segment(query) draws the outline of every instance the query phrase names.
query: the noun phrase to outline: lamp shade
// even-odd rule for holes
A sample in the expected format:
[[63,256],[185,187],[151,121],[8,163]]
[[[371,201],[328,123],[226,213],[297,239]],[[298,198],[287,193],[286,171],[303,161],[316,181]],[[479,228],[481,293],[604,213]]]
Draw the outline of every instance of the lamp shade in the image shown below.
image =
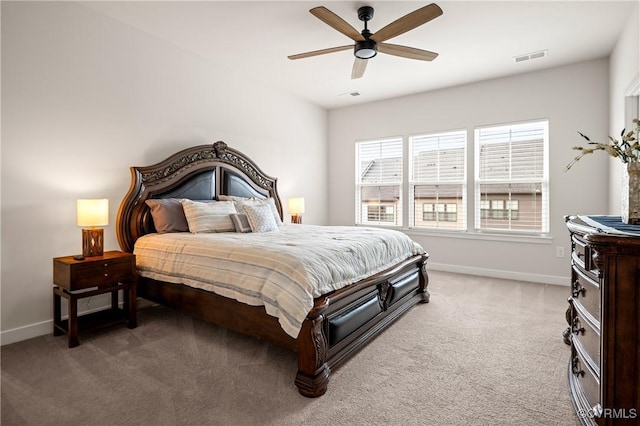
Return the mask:
[[290,214],[297,215],[301,214],[305,212],[305,202],[304,198],[290,198],[288,203],[289,211]]
[[77,226],[84,227],[89,227],[106,226],[109,222],[109,212],[108,199],[77,199]]

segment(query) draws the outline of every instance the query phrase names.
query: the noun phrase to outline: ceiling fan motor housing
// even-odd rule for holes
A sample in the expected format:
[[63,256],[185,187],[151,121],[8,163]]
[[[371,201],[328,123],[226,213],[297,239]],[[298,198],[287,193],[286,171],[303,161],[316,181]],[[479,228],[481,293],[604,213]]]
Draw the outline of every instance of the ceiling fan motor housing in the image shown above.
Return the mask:
[[375,41],[367,38],[361,41],[357,41],[354,47],[354,54],[357,58],[364,59],[369,59],[374,57],[377,53],[377,46]]

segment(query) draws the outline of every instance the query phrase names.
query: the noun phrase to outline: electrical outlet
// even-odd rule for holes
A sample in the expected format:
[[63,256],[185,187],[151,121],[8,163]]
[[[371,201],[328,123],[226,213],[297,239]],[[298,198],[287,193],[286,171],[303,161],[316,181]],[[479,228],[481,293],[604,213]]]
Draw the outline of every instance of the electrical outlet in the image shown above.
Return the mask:
[[565,251],[563,246],[560,246],[556,247],[556,257],[560,258],[564,258],[565,256]]

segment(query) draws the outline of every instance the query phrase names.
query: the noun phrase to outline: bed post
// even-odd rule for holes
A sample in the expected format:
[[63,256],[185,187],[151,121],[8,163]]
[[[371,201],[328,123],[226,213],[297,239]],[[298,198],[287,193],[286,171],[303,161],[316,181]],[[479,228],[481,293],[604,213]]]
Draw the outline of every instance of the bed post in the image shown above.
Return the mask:
[[297,349],[298,353],[298,371],[296,376],[295,383],[298,388],[299,393],[307,397],[318,397],[323,395],[327,389],[330,374],[330,370],[327,364],[327,354],[328,346],[327,337],[323,330],[325,319],[324,312],[328,306],[328,301],[324,298],[322,303],[316,302],[316,305],[308,315],[304,322],[297,339],[298,343]]
[[428,275],[427,266],[427,262],[429,255],[425,253],[423,256],[422,264],[420,268],[420,272],[418,293],[420,294],[420,299],[419,303],[428,303],[430,298],[430,294],[427,288],[429,280]]

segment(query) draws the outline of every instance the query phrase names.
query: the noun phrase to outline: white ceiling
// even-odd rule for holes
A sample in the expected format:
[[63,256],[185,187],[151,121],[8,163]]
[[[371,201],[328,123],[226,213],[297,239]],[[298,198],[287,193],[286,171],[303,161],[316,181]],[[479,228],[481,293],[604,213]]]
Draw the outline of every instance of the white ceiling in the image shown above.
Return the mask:
[[[350,77],[354,57],[351,50],[292,61],[288,55],[354,43],[309,13],[309,8],[324,5],[360,31],[364,25],[357,17],[357,9],[365,4],[374,7],[375,15],[368,28],[373,32],[402,16],[429,3],[425,1],[318,1],[246,1],[82,2],[83,5],[203,57],[234,72],[302,98],[328,109],[430,90],[608,56],[637,1],[466,1],[436,0],[444,13],[434,20],[388,41],[440,53],[432,63],[379,54],[370,60],[364,77],[354,81]],[[548,57],[517,63],[512,57],[548,49]],[[360,92],[360,97],[349,96],[353,92]]]

